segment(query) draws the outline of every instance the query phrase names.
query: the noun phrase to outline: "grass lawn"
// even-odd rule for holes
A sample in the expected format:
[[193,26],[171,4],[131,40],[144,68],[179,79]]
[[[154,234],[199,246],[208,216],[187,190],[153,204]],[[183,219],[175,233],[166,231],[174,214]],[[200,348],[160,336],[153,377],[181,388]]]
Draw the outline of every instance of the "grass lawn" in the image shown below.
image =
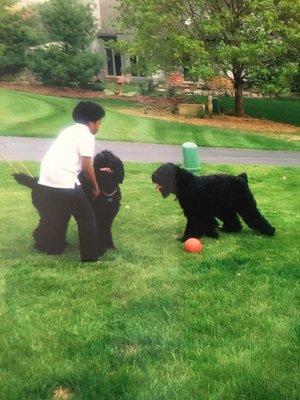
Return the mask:
[[[233,129],[229,129],[205,126],[198,126],[134,116],[118,112],[119,108],[138,107],[135,103],[126,100],[106,99],[101,99],[101,103],[105,108],[107,112],[101,131],[101,138],[107,140],[130,141],[173,144],[181,144],[187,141],[194,141],[198,146],[217,147],[224,147],[279,150],[300,150],[300,141],[289,141],[275,138],[269,135],[239,131]],[[60,129],[71,123],[71,111],[78,100],[18,92],[0,90],[0,114],[1,120],[0,135],[44,137],[55,137]]]
[[[78,241],[74,222],[70,225],[68,233],[69,246],[63,256],[45,256],[34,252],[30,235],[37,222],[37,215],[31,204],[29,191],[14,182],[6,165],[0,164],[0,178],[3,185],[0,194],[1,220],[0,243],[0,313],[1,391],[4,400],[51,400],[56,389],[60,390],[74,400],[179,400],[220,399],[295,400],[299,398],[299,368],[297,350],[297,337],[300,331],[296,313],[297,271],[299,264],[299,168],[247,167],[250,184],[262,212],[278,230],[274,238],[262,237],[245,228],[240,234],[221,234],[219,240],[203,239],[204,249],[201,254],[186,254],[174,237],[184,229],[184,218],[177,203],[171,197],[165,200],[155,191],[149,176],[156,166],[127,163],[122,205],[114,225],[114,237],[118,250],[106,254],[101,263],[81,264],[78,260]],[[203,172],[231,172],[236,174],[245,170],[245,166],[204,166]],[[37,164],[27,163],[31,170],[37,172]]]

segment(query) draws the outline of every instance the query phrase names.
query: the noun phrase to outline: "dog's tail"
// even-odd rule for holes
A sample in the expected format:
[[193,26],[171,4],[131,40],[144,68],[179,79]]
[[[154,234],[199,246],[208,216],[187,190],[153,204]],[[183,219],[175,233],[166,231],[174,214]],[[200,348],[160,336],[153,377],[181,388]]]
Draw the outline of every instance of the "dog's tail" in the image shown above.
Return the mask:
[[29,175],[22,173],[14,173],[13,176],[16,181],[20,184],[27,187],[32,189],[33,188],[37,185],[38,179],[39,178],[34,177],[30,177]]
[[236,177],[243,179],[247,184],[248,182],[248,177],[246,173],[245,172],[240,174]]

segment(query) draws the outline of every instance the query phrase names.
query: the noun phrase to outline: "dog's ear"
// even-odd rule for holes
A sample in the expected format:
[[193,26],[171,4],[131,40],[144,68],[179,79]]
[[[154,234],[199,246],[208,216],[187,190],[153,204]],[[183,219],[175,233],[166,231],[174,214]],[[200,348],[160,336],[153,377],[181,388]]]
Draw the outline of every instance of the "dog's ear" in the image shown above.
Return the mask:
[[125,173],[124,166],[121,160],[119,158],[119,164],[118,162],[117,170],[115,170],[116,178],[117,182],[121,184],[123,183],[125,177]]
[[109,161],[108,163],[109,167],[113,170],[113,178],[116,183],[119,184],[123,183],[124,177],[125,175],[123,162],[122,162],[118,156],[107,150],[105,152],[106,156]]
[[246,183],[248,183],[248,177],[246,173],[244,172],[240,174],[236,177],[243,179]]

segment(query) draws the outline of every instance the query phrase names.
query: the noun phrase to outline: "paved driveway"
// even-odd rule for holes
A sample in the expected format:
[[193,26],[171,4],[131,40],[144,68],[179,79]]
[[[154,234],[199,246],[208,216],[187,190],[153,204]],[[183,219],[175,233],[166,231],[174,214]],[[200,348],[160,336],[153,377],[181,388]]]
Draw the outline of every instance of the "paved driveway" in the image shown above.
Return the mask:
[[[300,166],[300,152],[286,151],[276,151],[248,150],[225,148],[199,148],[200,162],[211,164],[248,164],[259,165],[264,164],[269,165],[296,166]],[[177,163],[182,161],[182,150],[180,145],[169,145],[129,142],[120,142],[104,141],[96,140],[96,150],[107,149],[111,150],[124,161],[128,161],[143,162],[147,163],[152,162],[172,162]],[[54,139],[15,137],[0,137],[0,153],[10,160],[16,159],[21,160],[41,161],[41,160]]]

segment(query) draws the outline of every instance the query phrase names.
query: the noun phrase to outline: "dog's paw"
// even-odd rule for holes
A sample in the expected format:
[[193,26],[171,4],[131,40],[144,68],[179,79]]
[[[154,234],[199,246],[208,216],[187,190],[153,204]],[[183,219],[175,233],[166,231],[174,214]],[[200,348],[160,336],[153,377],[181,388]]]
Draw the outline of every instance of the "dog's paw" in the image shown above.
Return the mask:
[[224,226],[220,228],[221,231],[227,233],[236,233],[242,230],[242,226],[238,226],[234,227],[235,226],[230,227],[228,226]]
[[206,235],[208,237],[216,239],[220,237],[219,236],[218,232],[214,231],[210,231],[212,232],[206,232],[205,236]]

